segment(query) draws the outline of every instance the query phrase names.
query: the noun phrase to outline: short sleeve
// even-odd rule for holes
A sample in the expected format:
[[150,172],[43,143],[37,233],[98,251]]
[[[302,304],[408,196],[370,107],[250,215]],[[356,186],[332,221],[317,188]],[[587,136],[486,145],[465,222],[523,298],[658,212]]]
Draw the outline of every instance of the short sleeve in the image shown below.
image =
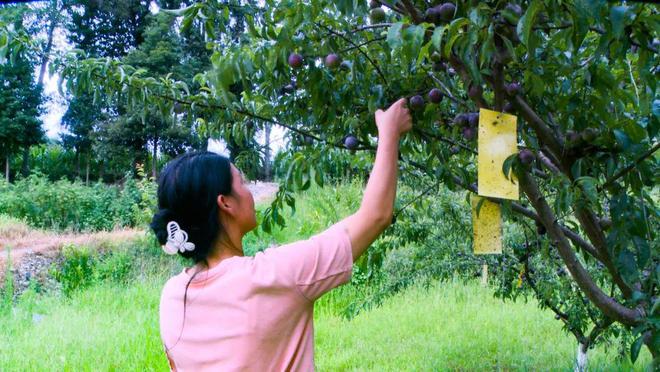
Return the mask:
[[350,240],[346,231],[341,222],[332,226],[326,230],[307,239],[273,248],[267,249],[263,258],[276,265],[276,270],[290,285],[295,286],[298,292],[309,301],[315,301],[328,291],[350,281],[352,275],[353,263],[352,250]]

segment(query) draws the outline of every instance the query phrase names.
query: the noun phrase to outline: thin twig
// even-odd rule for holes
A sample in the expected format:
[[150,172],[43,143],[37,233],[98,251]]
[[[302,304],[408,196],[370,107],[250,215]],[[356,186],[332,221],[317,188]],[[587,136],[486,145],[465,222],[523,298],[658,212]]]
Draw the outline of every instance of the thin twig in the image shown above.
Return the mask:
[[385,35],[384,37],[380,37],[369,40],[366,41],[361,44],[355,46],[349,47],[339,51],[339,53],[344,53],[348,51],[356,49],[368,44],[375,42],[381,41],[386,39]]
[[610,185],[615,181],[630,171],[638,164],[655,153],[660,147],[660,142],[657,143],[650,149],[635,161],[626,167],[622,169],[605,182],[603,185],[596,188],[600,191]]
[[358,47],[354,42],[342,34],[337,32],[326,26],[318,22],[316,22],[317,25],[324,28],[333,34],[340,37],[356,48],[374,67],[381,78],[389,89],[389,84],[385,76],[375,61],[372,60],[367,53],[362,50],[362,48]]

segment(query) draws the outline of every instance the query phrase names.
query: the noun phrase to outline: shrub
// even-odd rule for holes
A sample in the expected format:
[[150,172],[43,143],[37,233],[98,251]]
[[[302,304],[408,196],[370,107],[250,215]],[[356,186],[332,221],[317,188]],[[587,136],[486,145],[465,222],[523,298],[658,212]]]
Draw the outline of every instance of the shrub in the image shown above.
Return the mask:
[[146,178],[136,181],[129,177],[122,187],[97,183],[86,187],[79,179],[73,182],[63,179],[52,183],[42,173],[36,172],[31,175],[12,184],[0,181],[0,213],[25,220],[28,224],[35,227],[62,230],[85,231],[111,230],[116,227],[143,226],[148,222],[155,208],[155,183]]
[[97,263],[90,249],[85,247],[79,247],[72,245],[66,245],[61,249],[64,259],[59,268],[54,264],[50,271],[51,275],[62,285],[62,291],[66,296],[70,296],[74,291],[88,287],[94,282],[94,275],[95,267]]

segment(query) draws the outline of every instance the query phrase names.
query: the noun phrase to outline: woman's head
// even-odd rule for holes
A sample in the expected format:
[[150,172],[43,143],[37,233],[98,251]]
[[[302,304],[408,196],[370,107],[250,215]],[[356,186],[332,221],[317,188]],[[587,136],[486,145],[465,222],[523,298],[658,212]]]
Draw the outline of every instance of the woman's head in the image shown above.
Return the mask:
[[211,254],[216,242],[225,239],[228,231],[239,233],[241,237],[256,226],[256,220],[252,195],[245,185],[243,177],[240,172],[226,157],[207,151],[185,153],[168,163],[159,177],[157,194],[159,211],[154,215],[150,226],[155,233],[160,244],[165,244],[169,235],[166,228],[169,221],[175,221],[188,235],[188,241],[196,245],[192,251],[178,252],[184,257],[193,259],[194,262],[206,262],[207,257]]

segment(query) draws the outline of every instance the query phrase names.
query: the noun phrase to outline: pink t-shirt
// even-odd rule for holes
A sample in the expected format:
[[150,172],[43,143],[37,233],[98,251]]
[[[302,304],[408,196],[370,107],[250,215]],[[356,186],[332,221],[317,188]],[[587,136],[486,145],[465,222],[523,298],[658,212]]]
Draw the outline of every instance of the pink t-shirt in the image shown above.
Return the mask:
[[253,256],[235,256],[222,261],[208,271],[197,274],[188,288],[185,324],[182,332],[184,290],[191,274],[184,271],[168,280],[163,289],[160,304],[160,330],[172,370],[181,371],[314,371],[313,302],[330,290],[350,281],[353,267],[351,243],[345,229],[339,222],[327,230],[306,240],[267,249]]

